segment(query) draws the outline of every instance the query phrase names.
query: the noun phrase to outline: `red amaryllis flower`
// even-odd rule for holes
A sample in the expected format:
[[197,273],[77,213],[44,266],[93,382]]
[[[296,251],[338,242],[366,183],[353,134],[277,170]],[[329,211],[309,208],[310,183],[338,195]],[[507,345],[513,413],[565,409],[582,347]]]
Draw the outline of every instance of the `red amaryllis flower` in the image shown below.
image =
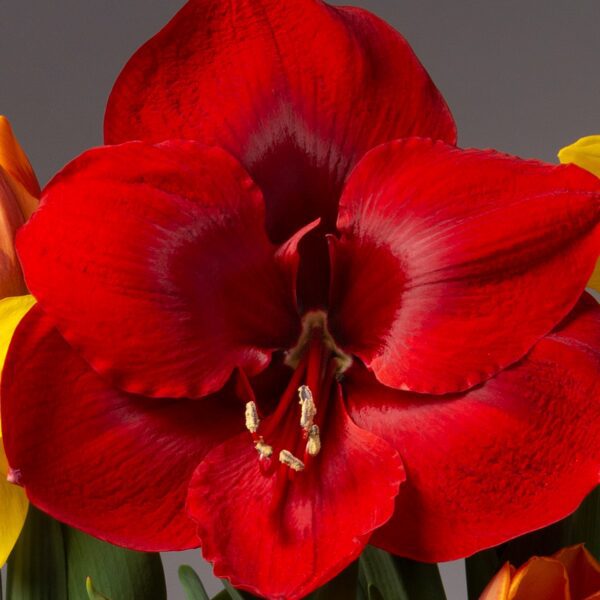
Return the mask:
[[[598,386],[600,311],[593,299],[581,295],[597,258],[600,241],[600,182],[575,166],[550,166],[494,153],[453,148],[454,128],[445,104],[401,37],[368,13],[308,1],[191,1],[172,22],[134,56],[115,87],[107,115],[107,141],[118,145],[89,151],[63,170],[45,190],[41,207],[21,233],[18,245],[28,285],[39,301],[15,333],[3,376],[2,410],[12,422],[5,444],[14,473],[37,505],[64,521],[113,542],[149,551],[202,546],[204,555],[236,585],[272,598],[299,598],[339,572],[370,542],[404,556],[433,561],[463,556],[564,517],[597,482],[600,462]],[[410,134],[440,138],[393,140]]]

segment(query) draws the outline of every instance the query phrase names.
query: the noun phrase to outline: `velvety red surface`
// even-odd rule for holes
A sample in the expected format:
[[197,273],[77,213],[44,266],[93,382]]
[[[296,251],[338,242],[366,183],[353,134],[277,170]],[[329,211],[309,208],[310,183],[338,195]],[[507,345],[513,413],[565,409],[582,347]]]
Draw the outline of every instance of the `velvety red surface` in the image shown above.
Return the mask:
[[[556,167],[482,151],[456,149],[454,126],[445,103],[403,39],[380,20],[359,9],[334,8],[312,0],[290,2],[193,0],[133,57],[116,84],[105,118],[108,147],[87,152],[64,169],[44,191],[42,204],[17,241],[25,277],[39,303],[17,328],[2,379],[2,415],[10,424],[4,440],[11,467],[34,503],[59,519],[115,543],[145,550],[180,549],[202,544],[218,575],[268,598],[300,598],[347,566],[369,542],[405,556],[431,561],[457,558],[558,520],[573,510],[598,480],[600,457],[598,371],[600,324],[596,302],[580,295],[599,253],[600,181],[575,167]],[[322,449],[309,456],[296,392],[301,383],[312,389]],[[255,401],[260,422],[252,433],[245,430],[245,403]],[[297,472],[277,460],[284,449],[303,463]],[[265,442],[273,454],[261,456],[253,445]]]

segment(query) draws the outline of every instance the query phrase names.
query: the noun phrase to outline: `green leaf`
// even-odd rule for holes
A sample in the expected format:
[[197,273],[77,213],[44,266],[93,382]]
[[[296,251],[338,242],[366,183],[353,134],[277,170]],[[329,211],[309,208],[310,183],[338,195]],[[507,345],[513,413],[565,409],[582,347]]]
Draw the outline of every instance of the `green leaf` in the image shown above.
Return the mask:
[[67,586],[67,572],[64,549],[62,528],[60,524],[34,507],[30,506],[24,528],[14,549],[8,561],[7,600],[64,600],[68,599]]
[[402,558],[394,557],[394,561],[405,589],[410,600],[446,600],[446,596],[440,573],[437,564],[423,563]]
[[93,584],[91,577],[87,577],[85,585],[86,585],[86,589],[89,599],[90,600],[109,600],[108,598],[96,590]]
[[358,561],[355,561],[326,584],[308,596],[307,599],[316,600],[346,599],[350,600],[356,598],[356,593],[358,581],[358,576],[359,570]]
[[68,567],[68,596],[63,595],[61,600],[88,600],[84,584],[89,576],[96,586],[110,598],[133,600],[167,600],[166,587],[161,560],[159,554],[137,552],[121,548],[102,541],[69,527],[63,526],[66,559]]
[[189,565],[181,565],[178,570],[179,579],[186,594],[187,600],[210,600],[198,575]]
[[368,599],[369,600],[409,600],[405,587],[402,581],[393,558],[386,552],[373,547],[367,546],[359,559],[362,587]]
[[387,552],[368,546],[360,557],[361,581],[362,587],[369,600],[447,600],[438,567],[434,564],[427,564],[391,556]]
[[563,545],[573,545],[579,543],[585,543],[587,549],[600,561],[600,486],[598,486],[586,498],[575,513],[566,520],[564,533],[566,543]]
[[498,554],[495,549],[490,549],[476,554],[471,557],[466,559],[466,570],[468,594],[469,600],[477,600],[489,582],[498,571],[502,565]]
[[229,594],[231,600],[253,600],[255,597],[251,594],[242,591],[235,588],[226,580],[222,580],[226,590]]

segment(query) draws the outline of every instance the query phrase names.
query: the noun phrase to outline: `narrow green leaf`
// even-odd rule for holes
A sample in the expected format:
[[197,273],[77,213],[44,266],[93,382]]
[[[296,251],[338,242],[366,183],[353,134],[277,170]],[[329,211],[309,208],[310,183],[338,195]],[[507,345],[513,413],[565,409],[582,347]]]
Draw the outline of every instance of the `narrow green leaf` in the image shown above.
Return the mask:
[[498,571],[502,565],[498,554],[495,549],[490,549],[476,554],[471,557],[466,559],[466,568],[468,595],[468,600],[477,600],[489,582]]
[[320,600],[343,599],[354,600],[357,594],[359,567],[358,561],[355,561],[347,567],[339,574],[326,584],[308,596],[306,600]]
[[363,552],[359,561],[362,586],[369,600],[410,600],[400,575],[393,558],[387,552],[373,547],[367,546]]
[[7,600],[64,600],[68,598],[65,556],[62,529],[60,524],[34,507],[30,506],[24,528],[8,562],[7,593]]
[[360,558],[361,578],[361,585],[369,600],[446,600],[444,589],[437,565],[421,563],[392,556],[386,552],[372,547],[367,547]]
[[247,595],[243,592],[234,588],[227,580],[222,580],[226,590],[229,594],[231,600],[247,600],[253,596]]
[[395,557],[393,559],[407,594],[407,597],[411,600],[446,600],[446,596],[440,573],[437,564],[433,564],[423,563],[401,558]]
[[96,590],[93,584],[91,577],[87,577],[85,585],[89,600],[109,600],[107,597]]
[[212,600],[231,600],[231,596],[227,590],[224,590],[220,592],[215,596],[214,596]]
[[110,598],[133,600],[167,600],[166,587],[161,560],[159,554],[137,552],[114,546],[69,527],[63,526],[63,531],[68,572],[68,596],[63,595],[61,600],[87,600],[85,585],[87,578],[91,577],[95,586]]
[[178,574],[180,582],[186,594],[187,600],[210,600],[200,579],[196,572],[188,565],[181,565],[178,570]]
[[600,561],[600,486],[598,486],[586,498],[575,513],[566,520],[565,529],[565,546],[580,543],[585,543],[587,549]]

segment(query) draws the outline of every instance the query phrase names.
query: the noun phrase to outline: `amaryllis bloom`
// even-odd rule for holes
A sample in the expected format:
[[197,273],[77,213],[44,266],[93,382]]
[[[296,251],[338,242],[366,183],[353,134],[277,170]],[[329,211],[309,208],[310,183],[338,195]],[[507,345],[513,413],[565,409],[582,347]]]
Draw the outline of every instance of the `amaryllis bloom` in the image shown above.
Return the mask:
[[582,544],[561,550],[551,557],[533,557],[517,570],[507,562],[487,587],[479,600],[600,600],[600,565]]
[[[561,163],[566,164],[575,164],[599,177],[600,177],[600,135],[594,135],[581,138],[572,144],[561,149],[558,154]],[[599,260],[588,285],[600,293],[600,262]]]
[[[33,304],[32,296],[16,296],[27,292],[14,246],[15,231],[22,225],[37,205],[40,190],[37,181],[27,157],[18,143],[7,119],[0,115],[0,369],[3,364],[12,334],[21,318]],[[2,443],[2,429],[0,429],[0,566],[4,564],[20,533],[26,516],[28,503],[24,491],[6,480],[8,466]]]
[[106,147],[90,150],[67,166],[45,189],[41,206],[19,235],[18,246],[28,285],[38,301],[15,332],[3,375],[2,408],[13,424],[5,442],[13,473],[36,504],[59,519],[109,541],[142,550],[174,550],[200,546],[219,577],[269,598],[300,598],[338,573],[370,543],[415,560],[436,561],[464,556],[564,517],[597,484],[600,461],[600,311],[594,299],[582,294],[599,252],[600,180],[575,166],[551,166],[495,153],[455,148],[455,127],[445,103],[401,36],[371,14],[355,8],[334,8],[317,1],[194,0],[134,56],[115,85],[106,116]]

